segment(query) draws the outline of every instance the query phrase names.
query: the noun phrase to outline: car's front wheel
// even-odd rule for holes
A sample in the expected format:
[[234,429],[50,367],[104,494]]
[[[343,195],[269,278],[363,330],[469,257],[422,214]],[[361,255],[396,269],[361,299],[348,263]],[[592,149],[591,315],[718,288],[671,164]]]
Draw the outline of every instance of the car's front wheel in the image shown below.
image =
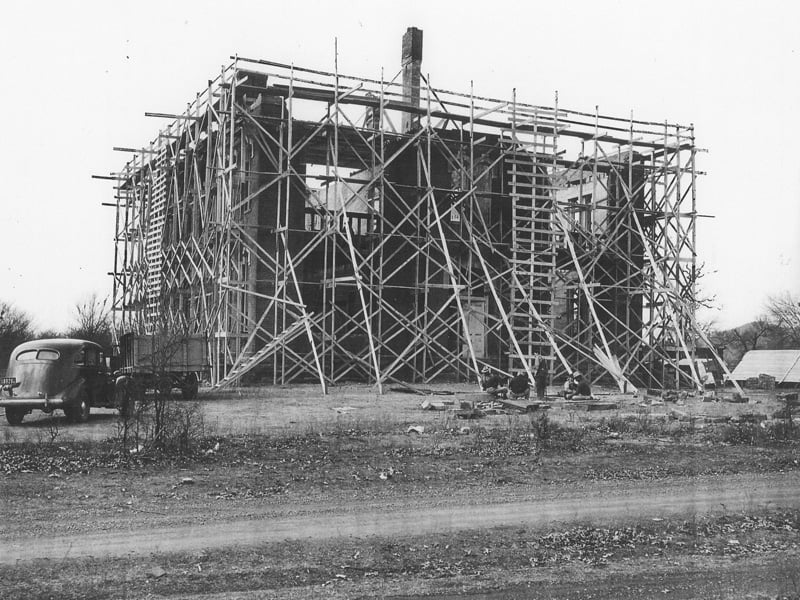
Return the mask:
[[21,424],[26,413],[26,409],[14,408],[5,408],[6,419],[9,425],[15,426]]
[[88,422],[90,414],[90,405],[84,393],[81,398],[76,408],[76,421],[82,423]]

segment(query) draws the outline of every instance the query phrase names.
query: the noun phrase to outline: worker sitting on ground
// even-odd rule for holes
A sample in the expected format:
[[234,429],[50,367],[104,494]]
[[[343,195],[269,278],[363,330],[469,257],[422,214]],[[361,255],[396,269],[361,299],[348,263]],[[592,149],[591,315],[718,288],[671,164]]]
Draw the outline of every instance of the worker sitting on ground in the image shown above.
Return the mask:
[[508,386],[508,393],[507,395],[508,399],[513,400],[528,399],[530,394],[530,381],[525,373],[519,373],[510,379]]
[[591,389],[589,383],[580,372],[575,372],[565,385],[564,395],[566,399],[571,399],[577,397],[591,397]]
[[576,385],[574,375],[576,374],[570,374],[565,381],[563,387],[563,395],[565,399],[571,399],[575,395],[576,391]]
[[576,396],[580,396],[591,397],[591,389],[588,380],[580,373],[576,373]]
[[506,391],[504,378],[491,370],[489,366],[484,366],[481,372],[481,376],[479,381],[482,392],[483,391],[497,397],[504,396]]

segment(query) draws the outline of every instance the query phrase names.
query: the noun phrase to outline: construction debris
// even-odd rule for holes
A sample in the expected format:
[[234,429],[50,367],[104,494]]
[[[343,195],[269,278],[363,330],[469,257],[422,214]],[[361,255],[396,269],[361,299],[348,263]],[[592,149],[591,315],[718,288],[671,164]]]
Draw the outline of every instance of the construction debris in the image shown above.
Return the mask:
[[694,419],[689,414],[683,411],[670,407],[670,413],[673,418],[684,421],[688,421]]
[[766,414],[756,413],[746,413],[736,416],[730,417],[730,421],[734,423],[760,423],[766,420],[767,418]]
[[542,409],[549,409],[550,406],[542,402],[528,402],[524,403],[520,401],[502,400],[496,401],[505,408],[512,411],[527,413]]
[[619,404],[615,402],[596,402],[590,402],[587,406],[587,411],[596,411],[611,410],[615,410],[619,408]]
[[430,395],[454,395],[454,392],[447,390],[437,390],[425,388],[416,388],[404,383],[398,383],[398,385],[388,389],[394,392],[429,396]]
[[742,396],[738,393],[735,393],[731,396],[727,396],[722,399],[726,402],[733,403],[749,403],[749,397]]
[[562,401],[561,406],[568,410],[599,411],[600,410],[614,410],[619,408],[619,403],[612,401],[604,401],[598,400],[591,396],[575,396],[571,399]]
[[426,398],[420,405],[423,410],[427,410],[442,411],[446,410],[454,405],[454,401],[433,401]]
[[485,413],[481,409],[473,407],[469,408],[461,408],[454,411],[455,417],[463,419],[471,419],[483,417]]

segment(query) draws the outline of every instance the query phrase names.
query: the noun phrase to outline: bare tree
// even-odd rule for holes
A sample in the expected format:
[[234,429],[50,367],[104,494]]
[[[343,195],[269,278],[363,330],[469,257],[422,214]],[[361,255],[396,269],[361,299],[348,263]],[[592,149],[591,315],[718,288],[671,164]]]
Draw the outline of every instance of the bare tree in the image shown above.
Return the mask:
[[767,306],[770,318],[773,324],[781,338],[782,346],[787,347],[800,348],[800,299],[789,292],[785,292],[777,296],[773,296],[768,299]]
[[35,334],[33,328],[31,319],[25,312],[18,309],[11,304],[0,300],[0,372],[5,372],[11,352],[18,345],[33,338]]
[[110,305],[107,298],[100,300],[96,294],[92,294],[85,300],[76,304],[73,324],[67,331],[67,335],[74,338],[83,339],[96,342],[105,348],[109,348],[112,342],[111,329],[111,314]]
[[773,324],[765,315],[761,315],[756,320],[738,328],[731,330],[733,338],[741,348],[743,354],[751,350],[759,349],[759,342],[762,348],[770,346],[768,342],[774,330]]
[[724,357],[729,366],[735,366],[746,352],[751,350],[764,349],[800,348],[800,299],[789,292],[769,298],[766,305],[767,312],[750,323],[728,330],[717,330],[710,322],[711,330],[710,337],[715,346],[725,347]]
[[776,347],[776,330],[772,320],[763,314],[753,321],[735,328],[726,330],[713,330],[709,337],[715,347],[722,348],[725,361],[729,367],[735,366],[748,351],[758,349],[772,349]]
[[702,308],[719,311],[719,307],[716,294],[709,294],[702,282],[710,274],[717,273],[709,270],[705,262],[700,262],[690,274],[689,280],[686,287],[693,286],[694,292],[694,302],[695,308]]

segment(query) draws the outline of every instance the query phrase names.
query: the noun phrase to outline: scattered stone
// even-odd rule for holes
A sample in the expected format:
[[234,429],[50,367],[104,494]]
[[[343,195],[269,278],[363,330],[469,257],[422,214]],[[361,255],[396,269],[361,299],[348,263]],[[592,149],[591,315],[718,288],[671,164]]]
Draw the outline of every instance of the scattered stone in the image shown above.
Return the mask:
[[378,474],[380,479],[385,481],[393,477],[397,472],[393,467],[390,467],[386,470],[382,471]]
[[672,417],[677,419],[686,421],[690,420],[690,415],[684,411],[674,408],[670,408],[671,413]]
[[166,571],[162,568],[157,566],[151,568],[146,571],[146,575],[153,578],[158,579],[166,575]]
[[663,402],[676,402],[678,398],[678,393],[673,390],[667,390],[662,393],[661,398]]
[[725,402],[734,403],[749,403],[749,398],[741,395],[737,391],[732,397],[724,398]]

